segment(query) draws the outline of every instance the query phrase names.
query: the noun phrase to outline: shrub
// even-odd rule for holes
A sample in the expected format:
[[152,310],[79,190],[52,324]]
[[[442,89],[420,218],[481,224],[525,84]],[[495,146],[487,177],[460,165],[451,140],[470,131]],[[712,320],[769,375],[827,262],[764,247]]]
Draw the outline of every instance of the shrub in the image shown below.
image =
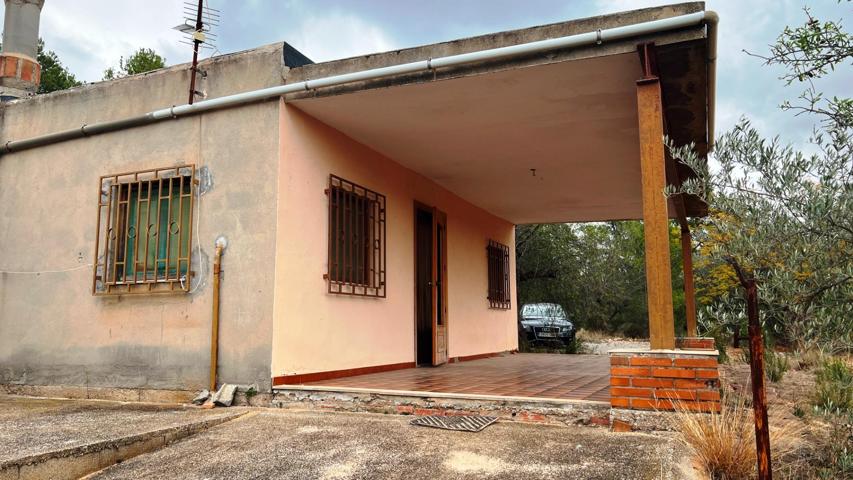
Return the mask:
[[787,356],[783,353],[777,353],[768,349],[765,355],[765,375],[768,380],[775,383],[781,381],[785,373],[789,368],[789,362]]
[[[756,451],[754,425],[752,410],[747,407],[744,395],[724,392],[722,400],[722,411],[718,414],[699,414],[688,409],[678,407],[674,419],[676,428],[681,434],[683,440],[695,455],[698,462],[712,479],[740,480],[751,478],[756,467]],[[796,421],[785,421],[771,426],[770,437],[773,458],[781,458],[795,451],[800,441],[802,427]]]
[[797,352],[795,357],[796,361],[796,368],[799,370],[806,370],[821,366],[824,362],[827,354],[818,347],[813,347],[806,350],[800,351]]
[[830,419],[831,426],[825,443],[820,450],[820,455],[815,466],[818,479],[830,479],[853,478],[853,413],[849,413],[846,417],[840,416]]
[[562,353],[569,354],[578,354],[585,353],[585,341],[576,335],[572,339],[571,341],[565,344],[562,350]]
[[738,360],[742,363],[744,363],[750,365],[751,363],[751,350],[748,348],[742,348],[738,356]]
[[829,358],[823,364],[816,377],[816,385],[814,406],[821,412],[827,414],[833,413],[838,414],[853,411],[853,371],[841,358]]

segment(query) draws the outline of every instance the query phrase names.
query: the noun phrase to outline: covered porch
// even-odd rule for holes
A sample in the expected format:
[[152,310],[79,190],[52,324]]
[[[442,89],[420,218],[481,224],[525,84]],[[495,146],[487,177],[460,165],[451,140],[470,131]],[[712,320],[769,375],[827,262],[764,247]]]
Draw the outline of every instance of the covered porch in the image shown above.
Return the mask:
[[[715,55],[708,26],[700,22],[689,27],[533,55],[515,57],[363,81],[286,96],[287,108],[294,108],[436,184],[486,212],[514,224],[643,220],[650,348],[608,356],[516,354],[430,368],[412,368],[304,382],[280,387],[289,390],[383,393],[397,395],[535,399],[566,402],[598,402],[626,408],[668,408],[672,398],[700,402],[699,390],[714,389],[708,350],[691,359],[692,350],[678,348],[677,337],[696,337],[691,240],[688,218],[707,214],[706,205],[696,197],[664,195],[666,185],[679,185],[693,174],[666,154],[665,135],[679,145],[692,143],[703,156],[713,140],[713,59]],[[598,30],[691,12],[701,6],[683,3],[683,12],[652,8],[633,18],[615,15],[539,27],[411,49],[294,68],[289,73],[294,82],[420,60],[470,52]],[[675,332],[669,241],[670,222],[675,220],[681,228],[687,331]],[[455,311],[449,311],[445,334],[454,340]],[[447,218],[447,229],[464,227]],[[449,357],[470,355],[454,352]]]

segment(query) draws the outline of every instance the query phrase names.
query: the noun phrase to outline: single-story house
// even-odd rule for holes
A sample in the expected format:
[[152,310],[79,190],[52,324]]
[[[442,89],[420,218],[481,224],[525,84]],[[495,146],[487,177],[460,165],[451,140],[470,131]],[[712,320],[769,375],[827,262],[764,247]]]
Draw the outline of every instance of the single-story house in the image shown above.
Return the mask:
[[[0,384],[84,391],[113,389],[137,392],[140,398],[168,397],[222,383],[253,384],[261,391],[323,379],[451,363],[515,351],[518,347],[514,230],[518,224],[644,219],[652,354],[690,356],[690,350],[675,350],[668,243],[669,220],[682,223],[687,265],[691,248],[686,218],[707,213],[699,198],[664,197],[663,187],[691,175],[664,153],[663,135],[707,153],[713,139],[716,16],[698,1],[583,19],[314,64],[286,42],[200,61],[192,102],[186,103],[191,70],[185,65],[2,103],[0,116]],[[634,375],[617,369],[646,354],[613,359],[613,376]],[[2,71],[20,80],[21,68]],[[689,317],[690,334],[695,336],[695,316]],[[5,50],[3,59],[25,58]]]

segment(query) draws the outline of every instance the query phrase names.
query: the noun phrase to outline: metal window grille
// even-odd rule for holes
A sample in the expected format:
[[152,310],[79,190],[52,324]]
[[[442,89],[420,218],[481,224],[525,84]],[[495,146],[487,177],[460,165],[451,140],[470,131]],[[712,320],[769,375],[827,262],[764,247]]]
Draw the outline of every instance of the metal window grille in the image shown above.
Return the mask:
[[490,308],[509,309],[511,306],[509,273],[509,247],[500,243],[490,239],[487,246],[488,272],[488,299]]
[[326,191],[329,198],[329,225],[327,281],[329,293],[382,298],[386,297],[386,200],[385,196],[331,174],[329,187]]
[[191,270],[192,221],[194,204],[193,189],[195,174],[195,165],[180,166],[102,176],[99,181],[96,243],[92,290],[94,295],[101,295],[187,292],[190,286]]

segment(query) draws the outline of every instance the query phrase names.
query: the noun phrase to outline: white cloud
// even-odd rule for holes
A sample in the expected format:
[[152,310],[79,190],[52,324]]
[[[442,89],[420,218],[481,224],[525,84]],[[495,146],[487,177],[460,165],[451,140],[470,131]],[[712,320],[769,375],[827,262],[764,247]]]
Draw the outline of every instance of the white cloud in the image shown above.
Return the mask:
[[379,26],[371,24],[358,16],[338,11],[334,11],[321,15],[307,15],[301,19],[298,28],[294,31],[283,32],[282,37],[315,62],[325,61],[390,50],[396,48],[396,43]]
[[169,64],[179,63],[189,57],[189,47],[179,44],[180,34],[170,28],[182,22],[181,2],[170,0],[151,0],[143,2],[120,2],[109,0],[92,0],[85,2],[70,0],[48,0],[43,8],[39,35],[44,38],[47,48],[55,51],[66,66],[81,80],[90,81],[100,80],[104,69],[117,64],[120,57],[126,56],[141,47],[152,48],[167,58]]

